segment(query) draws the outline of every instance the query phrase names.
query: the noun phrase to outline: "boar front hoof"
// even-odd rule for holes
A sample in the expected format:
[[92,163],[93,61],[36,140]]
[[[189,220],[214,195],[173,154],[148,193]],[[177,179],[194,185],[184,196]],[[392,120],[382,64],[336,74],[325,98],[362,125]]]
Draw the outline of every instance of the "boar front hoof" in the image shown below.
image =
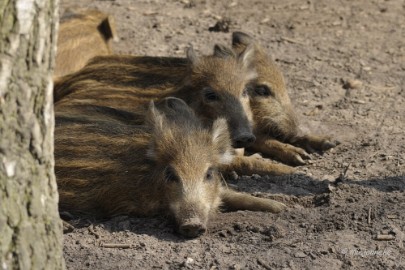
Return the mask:
[[205,233],[206,231],[206,226],[204,225],[200,222],[190,221],[179,226],[179,233],[184,236],[190,238],[194,238],[199,236]]
[[323,141],[322,147],[322,151],[326,151],[330,149],[335,147],[340,144],[340,141],[337,141],[337,140],[333,142],[328,140],[324,142]]
[[275,201],[274,200],[271,204],[271,212],[274,213],[279,213],[287,209],[288,208],[285,204]]

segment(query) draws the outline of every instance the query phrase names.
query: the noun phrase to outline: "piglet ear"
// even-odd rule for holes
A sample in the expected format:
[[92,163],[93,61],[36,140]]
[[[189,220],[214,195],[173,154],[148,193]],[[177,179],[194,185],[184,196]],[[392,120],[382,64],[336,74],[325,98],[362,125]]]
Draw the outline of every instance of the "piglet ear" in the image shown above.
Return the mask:
[[114,42],[118,42],[119,40],[116,29],[115,24],[115,18],[110,15],[105,18],[98,27],[98,28],[100,32],[105,38],[106,40],[113,39]]
[[166,144],[164,140],[170,135],[170,129],[168,126],[167,121],[165,115],[158,110],[153,101],[150,101],[146,117],[146,121],[150,128],[151,135],[151,139],[146,153],[147,158],[151,160],[158,161],[162,160],[161,152],[162,154],[162,145]]
[[198,63],[199,59],[194,50],[192,46],[191,46],[187,48],[186,49],[186,54],[187,58],[192,65],[196,65]]
[[247,68],[251,67],[254,60],[254,48],[253,44],[249,44],[238,56],[238,60],[242,65],[243,67]]
[[155,104],[156,108],[160,114],[164,115],[165,123],[182,123],[186,126],[189,121],[193,122],[196,117],[193,110],[186,104],[186,102],[181,99],[174,97],[166,97]]
[[222,58],[235,57],[236,57],[236,55],[234,51],[226,46],[218,44],[217,43],[214,47],[214,56]]
[[245,33],[237,31],[238,32],[233,32],[232,37],[232,46],[235,47],[247,46],[253,43],[254,41],[254,39],[249,35]]
[[241,65],[246,71],[245,75],[246,75],[245,79],[249,81],[252,80],[256,79],[258,75],[257,74],[254,61],[255,59],[255,55],[254,51],[255,49],[253,44],[249,44],[238,56],[238,61]]
[[232,147],[231,143],[230,134],[228,130],[227,122],[225,119],[221,118],[216,120],[215,120],[212,127],[212,135],[213,143],[217,152],[219,156],[219,162],[222,164],[229,164],[232,162],[234,155],[234,150]]
[[168,97],[164,99],[164,101],[166,108],[170,109],[177,112],[182,111],[189,110],[189,106],[181,99],[174,97]]
[[164,115],[161,114],[156,107],[153,101],[152,100],[149,104],[147,115],[146,120],[147,118],[147,123],[151,126],[155,133],[157,132],[160,133],[164,131]]

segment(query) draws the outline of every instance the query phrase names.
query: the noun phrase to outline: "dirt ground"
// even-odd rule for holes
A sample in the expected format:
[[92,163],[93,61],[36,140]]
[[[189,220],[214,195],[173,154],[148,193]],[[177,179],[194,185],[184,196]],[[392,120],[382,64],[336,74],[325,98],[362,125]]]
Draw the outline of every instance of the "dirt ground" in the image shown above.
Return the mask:
[[[114,44],[117,53],[156,56],[183,56],[185,47],[191,43],[199,54],[210,54],[215,43],[230,44],[231,31],[241,30],[251,34],[267,48],[269,54],[278,62],[286,77],[290,95],[305,130],[319,134],[330,134],[342,142],[338,147],[322,155],[314,154],[308,164],[300,167],[301,174],[277,177],[242,176],[230,182],[241,190],[262,197],[274,198],[287,203],[290,209],[277,215],[266,213],[242,211],[218,214],[210,223],[208,233],[197,239],[188,240],[176,235],[170,222],[164,218],[141,218],[117,217],[107,221],[73,220],[77,227],[73,232],[65,234],[65,258],[68,269],[350,269],[405,269],[405,134],[405,2],[401,0],[343,0],[313,1],[285,0],[226,1],[204,0],[115,0],[111,1],[63,0],[61,10],[74,6],[97,8],[115,16],[120,41]],[[229,33],[209,31],[219,20],[229,27]],[[348,79],[356,79],[362,84],[353,89],[344,87]],[[105,244],[128,244],[127,248],[107,248]]]

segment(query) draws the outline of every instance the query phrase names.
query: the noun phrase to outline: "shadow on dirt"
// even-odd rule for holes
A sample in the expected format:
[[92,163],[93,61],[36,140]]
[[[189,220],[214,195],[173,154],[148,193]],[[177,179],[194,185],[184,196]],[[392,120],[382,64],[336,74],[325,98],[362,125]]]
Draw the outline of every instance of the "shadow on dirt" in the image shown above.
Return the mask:
[[235,180],[227,182],[230,187],[238,189],[240,191],[258,194],[262,193],[290,195],[295,196],[309,196],[331,192],[331,187],[335,187],[342,183],[350,185],[359,185],[368,188],[372,188],[382,192],[405,191],[405,176],[395,176],[383,178],[374,178],[366,180],[360,180],[344,179],[338,178],[333,181],[315,179],[311,177],[301,174],[293,174],[295,175],[273,177],[275,176],[253,177],[242,176]]
[[394,177],[380,178],[376,178],[368,180],[346,180],[342,182],[347,184],[351,185],[358,185],[369,188],[373,188],[379,191],[384,192],[405,191],[405,176],[392,176]]
[[[297,175],[278,177],[239,177],[237,180],[229,181],[227,185],[240,191],[250,193],[258,197],[269,198],[284,202],[292,209],[300,205],[300,207],[308,208],[321,207],[328,211],[328,208],[336,207],[336,197],[339,197],[339,193],[343,192],[350,196],[345,200],[357,201],[368,200],[379,192],[401,192],[405,190],[405,176],[399,176],[366,180],[337,179],[334,183],[326,180],[320,181],[304,175]],[[168,214],[162,216],[152,217],[137,217],[119,216],[108,219],[97,219],[86,217],[79,217],[73,216],[69,222],[76,228],[80,228],[91,227],[97,230],[112,232],[130,231],[138,235],[148,235],[153,236],[160,240],[178,243],[191,240],[182,237],[176,233],[174,224]],[[348,223],[346,210],[342,209],[340,227],[345,228]],[[242,211],[234,214],[238,217],[241,213],[245,215],[258,215],[246,211]],[[213,220],[217,219],[222,220],[216,216]],[[379,197],[385,197],[381,193]],[[315,230],[320,230],[318,226]],[[335,215],[332,219],[336,219]]]

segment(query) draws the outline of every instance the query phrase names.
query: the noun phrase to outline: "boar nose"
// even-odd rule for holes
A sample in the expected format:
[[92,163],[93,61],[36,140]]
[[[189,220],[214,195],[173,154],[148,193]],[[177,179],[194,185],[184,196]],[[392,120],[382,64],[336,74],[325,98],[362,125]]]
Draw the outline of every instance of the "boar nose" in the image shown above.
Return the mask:
[[197,237],[205,233],[207,227],[198,220],[190,220],[190,221],[181,225],[180,224],[179,231],[181,235],[192,238]]
[[247,147],[254,143],[256,139],[256,137],[251,133],[245,133],[238,135],[235,139],[234,148],[242,148]]

